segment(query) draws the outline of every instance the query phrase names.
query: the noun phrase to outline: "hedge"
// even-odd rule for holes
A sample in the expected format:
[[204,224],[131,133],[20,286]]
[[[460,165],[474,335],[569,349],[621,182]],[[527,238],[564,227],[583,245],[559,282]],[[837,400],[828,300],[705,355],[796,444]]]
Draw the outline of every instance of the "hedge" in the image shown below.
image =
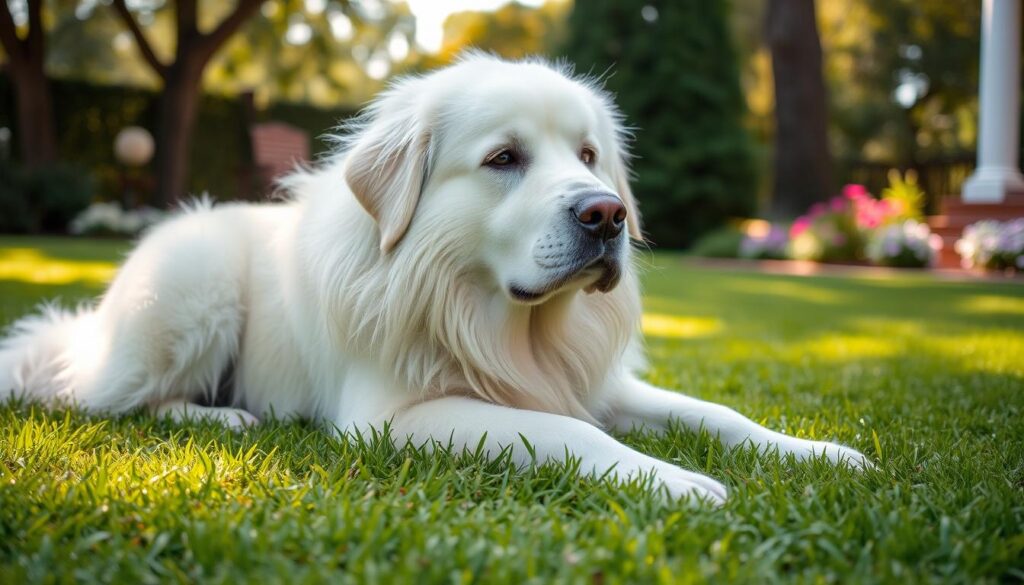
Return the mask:
[[[54,80],[53,87],[59,150],[62,161],[90,170],[102,197],[113,200],[119,193],[123,168],[114,160],[113,145],[115,136],[124,126],[135,125],[144,127],[155,133],[157,91],[134,87],[108,86],[73,80]],[[201,99],[191,155],[189,187],[193,193],[208,192],[217,199],[238,199],[252,196],[242,192],[245,174],[251,163],[251,150],[246,124],[243,99],[205,94]],[[329,148],[321,136],[354,111],[344,108],[325,110],[302,104],[277,103],[255,113],[256,121],[283,121],[305,130],[311,138],[311,152],[315,155]],[[0,72],[0,125],[12,128],[15,138],[18,132],[12,82]],[[17,161],[17,139],[13,145],[13,159]],[[141,171],[152,175],[152,167]]]

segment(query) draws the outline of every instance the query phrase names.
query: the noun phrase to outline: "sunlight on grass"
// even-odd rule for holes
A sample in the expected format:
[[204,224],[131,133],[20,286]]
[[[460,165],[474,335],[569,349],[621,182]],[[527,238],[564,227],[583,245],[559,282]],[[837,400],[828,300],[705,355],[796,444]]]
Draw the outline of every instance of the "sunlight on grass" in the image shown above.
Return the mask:
[[60,285],[81,282],[92,284],[104,284],[112,279],[116,271],[116,264],[112,262],[92,261],[76,261],[54,258],[46,255],[36,248],[8,248],[0,250],[0,280],[16,281],[35,284]]
[[842,304],[850,301],[847,295],[832,290],[803,283],[784,280],[767,281],[762,279],[748,278],[734,278],[725,284],[730,289],[734,291],[748,294],[769,295],[795,299],[820,304]]
[[787,344],[785,353],[795,360],[799,360],[806,356],[813,356],[823,361],[843,362],[868,358],[886,358],[896,356],[905,351],[905,345],[901,340],[890,338],[882,338],[871,335],[832,334],[796,343]]
[[719,319],[703,317],[688,317],[656,313],[644,312],[642,318],[642,330],[645,335],[665,338],[688,339],[706,337],[719,333],[723,326]]
[[1024,379],[1024,340],[1019,331],[1006,330],[1002,331],[994,331],[974,332],[962,335],[934,335],[922,340],[922,344],[929,352],[943,357],[947,364],[957,366],[965,371],[994,374],[1007,374]]
[[918,320],[908,319],[896,319],[889,317],[855,317],[847,319],[850,328],[856,330],[858,334],[862,334],[877,337],[900,337],[913,338],[927,335],[925,324]]
[[1020,315],[1024,315],[1024,298],[1006,296],[988,295],[974,295],[965,299],[961,304],[961,309],[968,312],[975,313],[1006,313]]
[[767,349],[764,343],[756,343],[736,342],[731,344],[724,358],[734,361],[744,361],[754,358],[768,358],[795,365],[804,364],[810,359],[818,363],[840,363],[858,360],[896,357],[905,351],[906,345],[902,340],[894,338],[882,338],[870,335],[843,334],[838,333],[822,335],[803,340],[780,343],[773,343]]

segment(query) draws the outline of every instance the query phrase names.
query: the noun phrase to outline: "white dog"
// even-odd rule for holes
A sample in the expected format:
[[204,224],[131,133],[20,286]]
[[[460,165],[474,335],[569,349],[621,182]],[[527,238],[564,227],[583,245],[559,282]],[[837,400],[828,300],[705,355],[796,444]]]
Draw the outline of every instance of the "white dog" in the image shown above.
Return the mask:
[[[491,453],[509,445],[518,464],[532,461],[525,438],[539,461],[579,457],[583,469],[626,477],[648,472],[674,496],[694,494],[717,503],[727,497],[721,483],[635,451],[605,433],[640,427],[662,429],[673,417],[689,428],[705,427],[727,445],[748,443],[804,458],[816,456],[868,466],[862,454],[837,444],[798,439],[765,429],[728,408],[650,386],[634,374],[642,366],[639,283],[631,259],[630,238],[640,239],[639,217],[629,184],[619,117],[609,97],[592,84],[541,62],[512,63],[473,54],[447,69],[397,82],[342,134],[338,155],[314,170],[298,171],[283,183],[290,198],[280,204],[197,205],[151,231],[128,258],[98,305],[72,313],[51,309],[17,322],[0,348],[0,390],[113,414],[143,406],[179,418],[198,416],[244,426],[271,412],[313,418],[345,431],[390,425],[394,436],[474,447],[483,439]],[[216,392],[228,389],[232,408],[214,406]]]

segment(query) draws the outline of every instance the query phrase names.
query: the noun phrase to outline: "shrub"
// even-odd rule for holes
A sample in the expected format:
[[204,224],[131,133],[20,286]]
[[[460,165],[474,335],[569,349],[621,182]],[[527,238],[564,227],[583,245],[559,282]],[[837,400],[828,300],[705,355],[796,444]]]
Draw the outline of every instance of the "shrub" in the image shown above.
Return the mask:
[[695,256],[711,258],[736,258],[745,235],[733,225],[725,225],[702,235],[688,251]]
[[32,230],[32,219],[27,197],[25,196],[26,184],[25,174],[19,169],[8,163],[0,162],[0,232],[11,233],[26,233]]
[[929,225],[909,219],[902,222],[882,226],[875,229],[870,236],[866,248],[866,256],[874,264],[895,267],[925,267],[934,264],[937,253],[942,248],[942,240],[938,235],[930,233]]
[[63,231],[70,220],[90,203],[94,195],[94,182],[89,174],[78,166],[59,163],[54,165],[30,170],[6,165],[0,179],[0,230],[13,233],[26,233]]
[[962,266],[966,268],[981,268],[993,270],[1024,270],[1024,217],[1006,222],[991,220],[985,220],[974,223],[965,227],[962,236],[955,244],[956,251],[960,254]]
[[51,167],[35,170],[29,173],[27,191],[38,231],[64,231],[69,221],[90,204],[95,192],[94,182],[88,173],[79,167],[65,164],[58,164]]

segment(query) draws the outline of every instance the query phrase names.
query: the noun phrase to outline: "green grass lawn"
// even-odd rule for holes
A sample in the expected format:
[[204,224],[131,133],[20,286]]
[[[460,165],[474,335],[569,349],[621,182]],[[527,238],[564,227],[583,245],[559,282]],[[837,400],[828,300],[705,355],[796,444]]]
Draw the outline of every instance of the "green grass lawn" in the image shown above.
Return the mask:
[[[866,473],[726,449],[707,436],[677,430],[662,438],[636,433],[623,439],[649,453],[722,479],[732,492],[723,509],[694,508],[649,496],[637,485],[621,486],[578,478],[552,464],[516,473],[503,461],[487,462],[471,452],[428,455],[409,446],[396,448],[373,437],[343,443],[307,423],[272,422],[240,435],[206,424],[176,425],[140,414],[113,420],[11,403],[0,409],[0,583],[91,581],[330,582],[625,583],[652,582],[1018,582],[1024,580],[1024,287],[1019,283],[943,283],[921,274],[878,279],[784,277],[697,268],[676,255],[646,256],[645,324],[652,365],[650,381],[732,406],[765,425],[800,436],[835,439],[861,449],[879,464]],[[43,297],[59,296],[69,305],[98,293],[125,244],[100,241],[0,239],[0,325],[26,312]]]

